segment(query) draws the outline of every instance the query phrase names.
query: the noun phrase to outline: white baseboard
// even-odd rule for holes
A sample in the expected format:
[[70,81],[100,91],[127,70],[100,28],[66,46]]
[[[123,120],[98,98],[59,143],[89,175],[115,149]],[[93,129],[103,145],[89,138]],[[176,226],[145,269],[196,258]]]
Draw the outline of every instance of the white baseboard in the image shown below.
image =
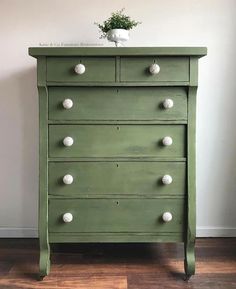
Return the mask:
[[230,227],[229,228],[225,227],[214,227],[200,226],[202,227],[197,227],[197,237],[236,237],[236,228]]
[[7,227],[0,227],[0,238],[37,238],[38,236],[38,230],[35,228],[25,228]]
[[[35,228],[24,228],[4,227],[0,227],[0,238],[37,238],[38,236],[38,230]],[[197,237],[236,237],[236,228],[215,227],[210,227],[200,226],[202,227],[197,227]]]

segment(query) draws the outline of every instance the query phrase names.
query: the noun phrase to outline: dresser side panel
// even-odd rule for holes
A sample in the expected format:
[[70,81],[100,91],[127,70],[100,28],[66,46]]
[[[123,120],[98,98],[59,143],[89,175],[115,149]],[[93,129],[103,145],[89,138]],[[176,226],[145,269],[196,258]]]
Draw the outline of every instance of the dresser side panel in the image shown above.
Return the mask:
[[198,59],[193,56],[190,60],[190,83],[188,97],[188,114],[187,137],[187,209],[187,224],[185,240],[185,270],[187,278],[195,273],[195,249],[196,227],[196,102],[197,92],[198,70]]
[[39,57],[38,60],[37,70],[38,80],[39,107],[39,221],[38,219],[40,250],[40,274],[43,276],[48,274],[49,270],[49,263],[50,254],[48,234],[48,168],[47,164],[48,156],[48,94],[46,84],[46,57]]

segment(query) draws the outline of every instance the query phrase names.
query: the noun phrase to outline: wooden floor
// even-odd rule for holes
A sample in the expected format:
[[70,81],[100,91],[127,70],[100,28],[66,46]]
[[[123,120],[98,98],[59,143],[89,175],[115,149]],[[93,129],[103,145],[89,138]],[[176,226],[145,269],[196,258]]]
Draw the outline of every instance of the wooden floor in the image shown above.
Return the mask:
[[152,289],[156,288],[165,289],[179,288],[183,289],[187,288],[236,289],[236,238],[231,238],[227,239],[223,238],[213,239],[198,239],[196,244],[197,266],[197,270],[196,275],[187,282],[183,280],[183,246],[172,244],[81,244],[53,245],[51,274],[42,281],[37,281],[38,263],[38,239],[0,239],[0,289],[34,288],[51,289],[57,288],[78,289]]

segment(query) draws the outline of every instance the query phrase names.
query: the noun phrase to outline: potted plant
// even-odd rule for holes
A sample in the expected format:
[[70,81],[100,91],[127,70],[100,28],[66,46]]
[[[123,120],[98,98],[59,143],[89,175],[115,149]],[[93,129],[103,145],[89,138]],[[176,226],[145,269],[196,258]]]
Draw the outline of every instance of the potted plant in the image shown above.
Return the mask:
[[110,18],[106,20],[101,24],[95,22],[95,26],[96,24],[100,30],[101,34],[101,38],[106,38],[110,41],[115,42],[116,46],[121,46],[121,43],[129,39],[129,30],[130,30],[139,24],[142,23],[134,20],[133,20],[128,16],[124,14],[124,8],[120,10],[112,13]]

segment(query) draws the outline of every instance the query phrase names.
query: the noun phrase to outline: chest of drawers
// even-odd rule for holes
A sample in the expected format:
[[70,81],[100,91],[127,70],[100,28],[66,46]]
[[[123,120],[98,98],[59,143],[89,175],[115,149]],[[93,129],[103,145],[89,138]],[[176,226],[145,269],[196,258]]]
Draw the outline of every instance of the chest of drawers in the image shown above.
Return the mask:
[[116,48],[71,48],[29,48],[29,54],[37,58],[40,123],[40,160],[39,205],[40,273],[42,277],[49,273],[50,261],[50,243],[73,242],[183,242],[185,246],[185,271],[188,278],[194,273],[195,211],[195,120],[198,59],[206,54],[206,47],[188,47]]

